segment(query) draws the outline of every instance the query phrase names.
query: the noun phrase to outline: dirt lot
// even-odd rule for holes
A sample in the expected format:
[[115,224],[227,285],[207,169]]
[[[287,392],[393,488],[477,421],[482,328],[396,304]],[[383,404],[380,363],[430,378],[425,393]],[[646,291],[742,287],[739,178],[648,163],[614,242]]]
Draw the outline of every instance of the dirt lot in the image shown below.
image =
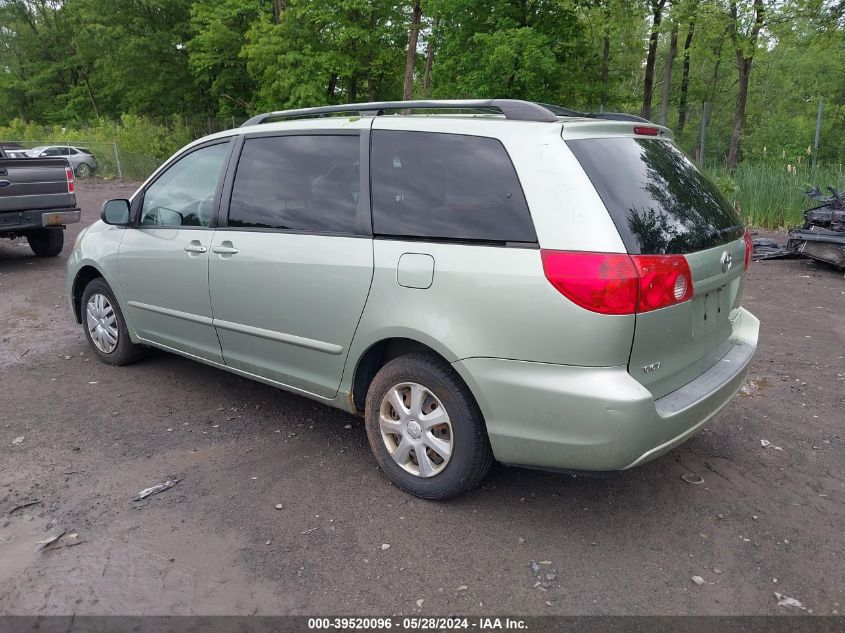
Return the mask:
[[[799,599],[815,614],[845,612],[845,282],[840,271],[800,259],[755,263],[744,302],[762,321],[760,347],[745,391],[701,434],[668,455],[635,470],[599,479],[496,467],[483,486],[455,501],[438,504],[412,499],[388,483],[374,465],[359,418],[162,352],[132,367],[111,368],[91,358],[81,330],[68,314],[63,290],[65,257],[37,260],[25,245],[0,242],[0,613],[265,614],[781,614],[802,612],[777,606],[774,591]],[[129,195],[133,187],[92,182],[79,185],[84,224],[95,221],[102,199]],[[138,491],[175,474],[184,480],[139,508],[130,500]],[[62,530],[77,534],[81,544],[37,551],[35,543]],[[704,477],[699,486],[681,480],[687,472]],[[540,563],[543,584],[538,586],[530,561]],[[68,231],[71,243],[80,225]]]

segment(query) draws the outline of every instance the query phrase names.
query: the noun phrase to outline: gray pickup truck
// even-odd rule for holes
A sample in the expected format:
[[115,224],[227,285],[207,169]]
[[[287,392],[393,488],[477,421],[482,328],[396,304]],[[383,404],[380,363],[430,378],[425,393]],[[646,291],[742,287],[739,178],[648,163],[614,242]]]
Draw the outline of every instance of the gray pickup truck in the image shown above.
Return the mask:
[[0,148],[0,238],[15,238],[25,236],[34,254],[43,257],[57,256],[62,250],[64,242],[63,231],[66,225],[80,221],[81,213],[76,204],[73,175],[66,158],[7,158]]

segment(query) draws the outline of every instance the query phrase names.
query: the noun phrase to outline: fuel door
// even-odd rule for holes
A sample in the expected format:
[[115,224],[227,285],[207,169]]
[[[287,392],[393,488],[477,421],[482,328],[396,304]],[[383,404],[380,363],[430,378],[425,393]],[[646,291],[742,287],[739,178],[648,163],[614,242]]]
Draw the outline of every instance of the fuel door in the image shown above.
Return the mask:
[[405,253],[400,256],[397,267],[397,281],[400,286],[409,288],[426,289],[430,287],[433,282],[434,266],[435,261],[432,255],[416,253]]

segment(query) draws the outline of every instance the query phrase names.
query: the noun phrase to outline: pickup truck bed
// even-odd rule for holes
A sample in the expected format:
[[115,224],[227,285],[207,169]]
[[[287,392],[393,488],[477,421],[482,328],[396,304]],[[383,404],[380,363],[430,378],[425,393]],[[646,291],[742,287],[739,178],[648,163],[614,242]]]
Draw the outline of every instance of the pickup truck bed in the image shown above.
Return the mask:
[[80,221],[81,211],[76,205],[73,175],[65,158],[26,158],[16,159],[0,158],[0,237],[12,239],[24,235],[37,256],[55,256],[61,252],[63,245],[63,230],[66,225]]

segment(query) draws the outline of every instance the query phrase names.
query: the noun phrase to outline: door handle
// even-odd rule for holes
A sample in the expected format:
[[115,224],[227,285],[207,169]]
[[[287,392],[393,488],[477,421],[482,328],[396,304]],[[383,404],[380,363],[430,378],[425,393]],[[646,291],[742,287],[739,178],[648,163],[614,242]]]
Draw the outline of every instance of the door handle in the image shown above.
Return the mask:
[[184,251],[191,253],[204,253],[208,251],[207,247],[202,246],[198,240],[192,240],[189,244],[184,247]]
[[212,252],[217,254],[224,255],[232,255],[238,253],[238,249],[233,247],[232,241],[225,240],[219,245],[211,247]]

